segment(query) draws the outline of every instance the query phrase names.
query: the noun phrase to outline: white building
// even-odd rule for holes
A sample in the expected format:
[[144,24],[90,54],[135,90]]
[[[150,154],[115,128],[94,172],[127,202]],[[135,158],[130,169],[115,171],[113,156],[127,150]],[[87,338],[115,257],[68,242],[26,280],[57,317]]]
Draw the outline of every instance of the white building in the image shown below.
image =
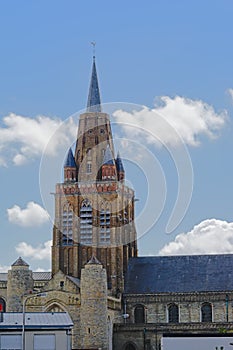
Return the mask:
[[36,312],[32,313],[25,313],[25,322],[23,322],[23,313],[18,313],[13,312],[9,313],[0,313],[0,350],[71,350],[71,332],[73,325],[73,323],[68,313],[40,313]]

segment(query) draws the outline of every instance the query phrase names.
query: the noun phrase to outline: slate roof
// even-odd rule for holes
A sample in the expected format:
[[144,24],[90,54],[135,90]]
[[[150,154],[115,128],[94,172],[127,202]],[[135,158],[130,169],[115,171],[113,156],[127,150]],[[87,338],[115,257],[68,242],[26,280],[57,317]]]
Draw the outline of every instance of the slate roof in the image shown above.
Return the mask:
[[[38,312],[30,313],[25,313],[25,327],[51,328],[70,328],[74,325],[68,313],[64,312],[54,313]],[[0,324],[0,328],[22,328],[23,314],[21,313],[10,312],[8,313],[3,313],[3,320]]]
[[109,143],[106,148],[103,160],[103,165],[115,165],[115,160],[113,159],[113,155],[109,145]]
[[0,281],[7,281],[7,273],[0,273]]
[[[52,276],[51,272],[47,271],[48,272],[33,272],[33,280],[36,281],[46,281],[50,280]],[[0,281],[7,281],[7,272],[5,273],[0,273]]]
[[67,157],[65,162],[64,167],[74,167],[75,169],[76,165],[75,161],[71,147],[68,152]]
[[95,265],[101,265],[101,262],[97,259],[95,255],[92,255],[91,259],[86,263],[90,265],[92,264]]
[[29,264],[27,264],[20,256],[11,266],[28,266],[29,268]]
[[80,288],[80,279],[72,276],[68,276],[67,274],[67,278],[71,281],[79,288]]
[[40,281],[46,281],[51,279],[52,277],[52,273],[49,271],[45,271],[47,272],[33,272],[33,280]]
[[124,172],[124,169],[121,157],[120,156],[119,152],[118,152],[116,160],[116,165],[118,173],[119,172]]
[[131,258],[128,265],[128,269],[125,280],[125,294],[139,294],[162,293],[172,292],[176,293],[195,292],[224,291],[233,291],[233,254],[224,254],[222,255],[202,255],[180,256],[164,256]]
[[101,112],[101,104],[100,93],[99,89],[98,82],[96,67],[95,60],[95,55],[93,58],[92,72],[90,85],[89,90],[88,100],[87,105],[87,111],[90,112]]

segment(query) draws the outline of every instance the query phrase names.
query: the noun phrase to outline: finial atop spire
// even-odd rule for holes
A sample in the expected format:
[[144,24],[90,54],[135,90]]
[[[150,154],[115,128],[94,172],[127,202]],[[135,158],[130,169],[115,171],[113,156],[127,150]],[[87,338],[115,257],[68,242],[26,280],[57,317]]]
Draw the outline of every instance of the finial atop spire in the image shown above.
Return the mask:
[[93,47],[93,59],[95,59],[95,50],[96,42],[94,41],[92,41],[91,44]]
[[90,85],[89,90],[88,100],[87,105],[87,111],[90,112],[101,112],[101,105],[100,94],[99,90],[97,74],[95,60],[95,42],[90,43],[93,45],[93,59],[92,72]]

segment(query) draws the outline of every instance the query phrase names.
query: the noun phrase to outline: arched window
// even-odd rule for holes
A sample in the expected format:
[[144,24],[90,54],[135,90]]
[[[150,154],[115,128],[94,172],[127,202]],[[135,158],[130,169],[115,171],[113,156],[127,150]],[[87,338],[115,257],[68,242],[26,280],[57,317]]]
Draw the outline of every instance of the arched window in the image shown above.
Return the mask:
[[6,304],[3,298],[0,298],[0,312],[6,312]]
[[90,148],[88,148],[86,152],[88,159],[90,159],[92,155],[92,149]]
[[125,350],[136,350],[136,347],[133,345],[135,344],[129,343],[127,345],[126,343]]
[[72,245],[73,243],[73,208],[70,206],[69,205],[65,205],[63,208],[62,217],[62,245]]
[[89,201],[88,200],[84,200],[82,203],[82,205],[80,211],[80,243],[84,245],[91,245],[92,243],[92,207]]
[[206,302],[207,303],[202,304],[201,309],[201,322],[212,322],[212,308],[211,304]]
[[134,317],[135,323],[145,323],[145,309],[143,305],[137,305],[134,310]]
[[179,310],[177,305],[176,304],[172,304],[168,306],[168,322],[171,323],[178,323],[179,321]]

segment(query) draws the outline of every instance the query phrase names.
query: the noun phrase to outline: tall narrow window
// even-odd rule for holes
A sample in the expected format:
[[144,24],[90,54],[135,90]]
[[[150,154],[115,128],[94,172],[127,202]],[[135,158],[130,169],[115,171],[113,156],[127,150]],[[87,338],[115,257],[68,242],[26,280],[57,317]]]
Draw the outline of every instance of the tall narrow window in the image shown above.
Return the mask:
[[203,305],[202,303],[201,312],[201,322],[212,322],[212,307],[210,303],[204,303]]
[[72,245],[73,243],[73,210],[71,206],[67,205],[65,205],[63,209],[62,216],[62,245]]
[[108,209],[104,210],[103,208],[100,213],[100,234],[99,241],[100,245],[106,245],[110,243],[110,210]]
[[145,323],[145,309],[143,305],[138,305],[135,307],[134,314],[135,323]]
[[168,322],[171,323],[178,323],[179,321],[179,310],[177,305],[176,304],[172,304],[168,306]]
[[86,170],[88,171],[85,171],[89,174],[92,173],[92,166],[91,162],[88,162],[87,165],[87,169]]
[[6,312],[6,306],[5,302],[3,298],[0,298],[0,312]]
[[84,201],[83,202],[80,211],[80,243],[84,245],[91,245],[92,243],[92,208],[90,203],[86,200]]

